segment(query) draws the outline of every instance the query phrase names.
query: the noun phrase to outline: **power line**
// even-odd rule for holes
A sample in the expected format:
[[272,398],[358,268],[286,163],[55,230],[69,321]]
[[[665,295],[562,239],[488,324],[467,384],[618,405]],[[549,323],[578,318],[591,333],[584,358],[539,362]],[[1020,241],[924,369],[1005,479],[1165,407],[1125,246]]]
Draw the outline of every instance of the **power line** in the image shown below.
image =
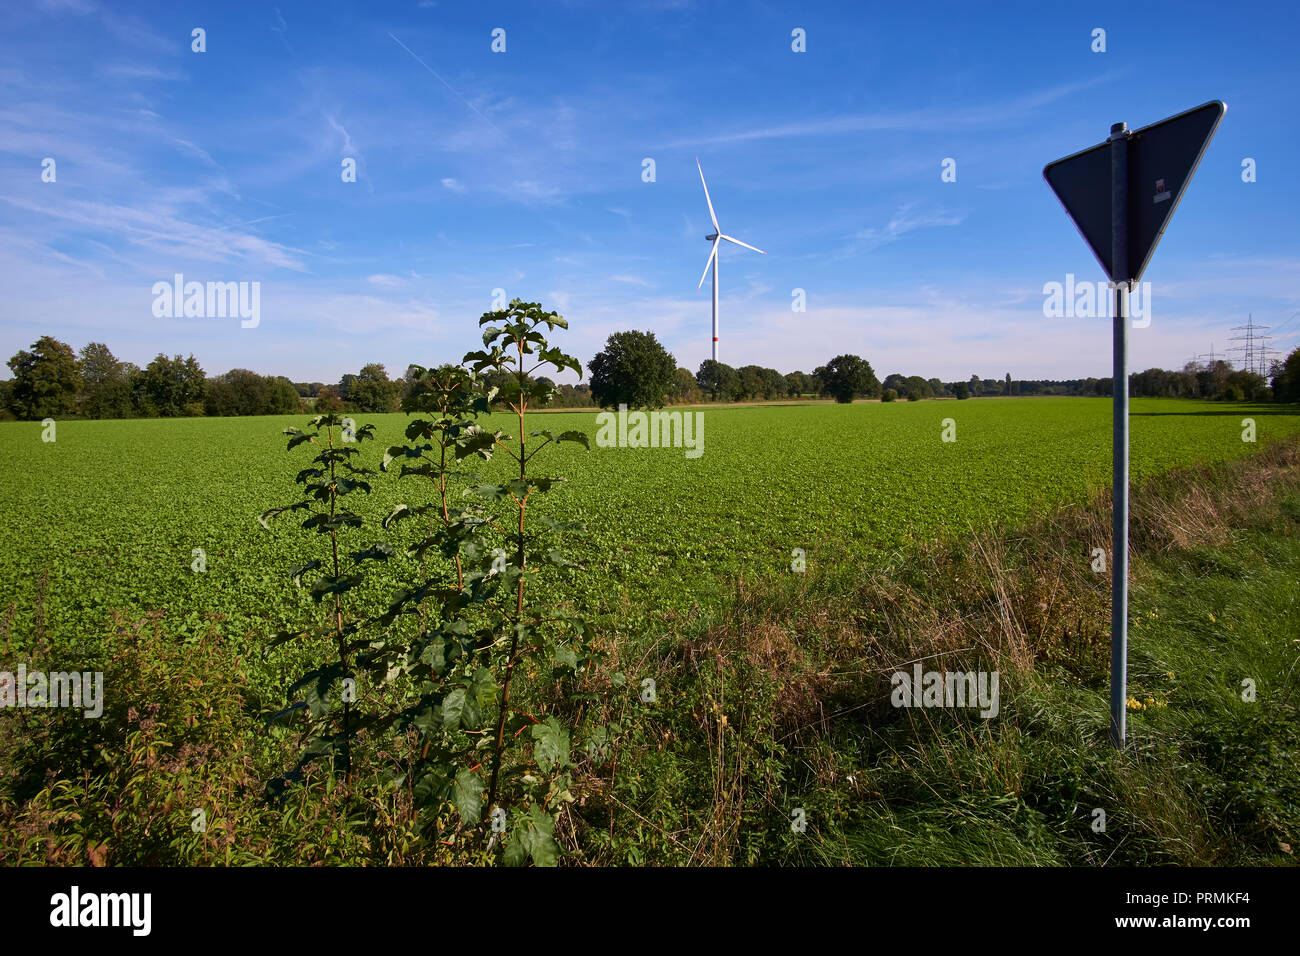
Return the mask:
[[[1279,327],[1274,328],[1275,337],[1283,330],[1285,329],[1300,318],[1300,311],[1296,311]],[[1287,337],[1288,337],[1297,333],[1290,333]]]

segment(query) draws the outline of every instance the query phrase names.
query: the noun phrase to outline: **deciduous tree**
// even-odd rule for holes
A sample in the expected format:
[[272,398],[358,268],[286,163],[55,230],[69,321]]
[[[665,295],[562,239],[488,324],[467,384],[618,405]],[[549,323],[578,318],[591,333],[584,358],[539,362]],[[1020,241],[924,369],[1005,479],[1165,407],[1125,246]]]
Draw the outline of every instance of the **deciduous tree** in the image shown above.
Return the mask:
[[709,359],[702,362],[696,374],[696,381],[702,391],[715,401],[726,401],[733,400],[740,394],[739,378],[735,369],[719,361]]
[[40,419],[68,414],[73,411],[81,382],[79,364],[71,346],[45,334],[32,345],[31,350],[20,350],[7,362],[14,375],[10,398],[11,408],[17,418]]
[[851,403],[855,397],[877,398],[881,396],[882,388],[869,362],[856,355],[847,354],[834,357],[826,366],[818,368],[815,373],[823,382],[825,390],[839,403]]
[[603,350],[593,357],[589,365],[591,393],[600,407],[610,407],[625,404],[630,408],[661,408],[678,390],[676,359],[657,341],[654,333],[631,330],[610,335]]
[[93,342],[86,345],[80,352],[81,382],[82,388],[78,400],[78,407],[81,414],[94,419],[113,419],[129,417],[132,413],[132,405],[127,365],[117,360],[106,344]]
[[1273,369],[1272,384],[1275,400],[1288,403],[1300,402],[1300,347],[1289,354],[1285,360],[1274,365]]

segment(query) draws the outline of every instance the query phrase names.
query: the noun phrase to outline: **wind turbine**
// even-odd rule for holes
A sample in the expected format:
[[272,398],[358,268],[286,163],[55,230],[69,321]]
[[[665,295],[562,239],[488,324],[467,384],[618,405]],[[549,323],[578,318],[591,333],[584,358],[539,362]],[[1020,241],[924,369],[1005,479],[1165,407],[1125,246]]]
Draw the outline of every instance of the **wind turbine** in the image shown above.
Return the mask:
[[697,165],[699,169],[712,223],[714,228],[714,233],[704,237],[713,244],[697,290],[701,288],[711,266],[713,271],[712,288],[712,359],[718,361],[719,328],[718,324],[719,300],[718,249],[720,240],[725,240],[763,254],[767,254],[755,247],[732,237],[722,234],[710,199],[702,168],[697,157]]

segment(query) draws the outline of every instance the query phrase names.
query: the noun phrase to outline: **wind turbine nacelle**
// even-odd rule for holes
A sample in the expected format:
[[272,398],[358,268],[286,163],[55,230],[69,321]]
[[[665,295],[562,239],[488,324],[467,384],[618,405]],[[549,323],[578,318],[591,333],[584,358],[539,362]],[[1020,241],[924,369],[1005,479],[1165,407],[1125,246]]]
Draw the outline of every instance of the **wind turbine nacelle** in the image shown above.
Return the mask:
[[718,239],[718,233],[713,233],[715,234],[706,235],[706,241],[712,241]]

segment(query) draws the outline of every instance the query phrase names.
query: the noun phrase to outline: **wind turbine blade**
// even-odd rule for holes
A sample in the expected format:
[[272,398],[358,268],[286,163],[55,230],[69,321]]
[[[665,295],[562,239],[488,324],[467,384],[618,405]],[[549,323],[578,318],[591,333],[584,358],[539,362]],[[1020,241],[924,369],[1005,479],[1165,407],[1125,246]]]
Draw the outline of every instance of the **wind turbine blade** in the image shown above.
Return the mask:
[[734,243],[762,254],[766,254],[764,251],[737,239],[726,235],[720,235],[719,239],[725,239]]
[[717,254],[718,242],[716,238],[712,244],[712,248],[700,281],[697,290],[702,287],[702,283],[707,276]]
[[699,168],[702,183],[705,193],[711,219],[714,227],[715,233],[720,233],[720,229],[711,201],[700,163],[697,157],[697,168]]

